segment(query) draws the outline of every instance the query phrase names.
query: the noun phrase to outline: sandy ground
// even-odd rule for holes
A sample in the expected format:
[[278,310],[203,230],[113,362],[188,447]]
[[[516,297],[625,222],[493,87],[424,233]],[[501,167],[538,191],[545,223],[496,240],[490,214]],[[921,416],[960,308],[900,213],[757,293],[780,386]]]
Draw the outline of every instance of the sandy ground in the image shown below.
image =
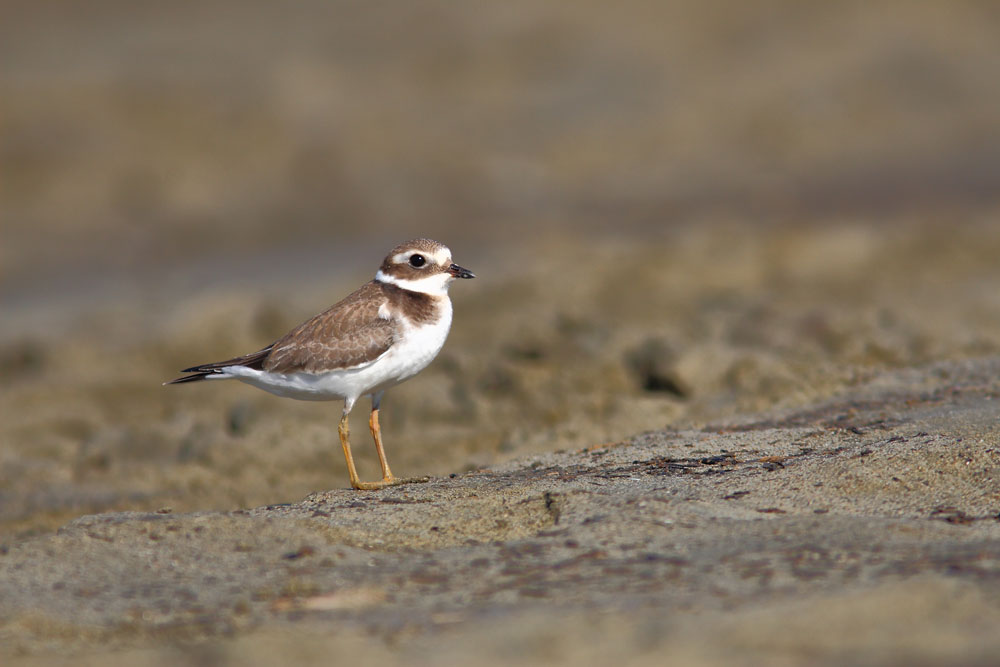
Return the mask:
[[[6,654],[81,651],[100,663],[153,664],[194,656],[226,664],[267,664],[280,656],[374,656],[390,664],[505,664],[514,659],[544,660],[556,664],[602,664],[618,655],[628,664],[662,664],[665,655],[689,664],[879,663],[992,662],[1000,645],[994,629],[1000,618],[1000,496],[995,479],[1000,466],[1000,361],[943,364],[881,375],[850,392],[804,410],[757,416],[701,429],[650,432],[617,444],[523,459],[515,463],[371,493],[338,490],[315,493],[298,503],[226,513],[114,513],[81,517],[52,535],[6,546],[0,559],[1,635]],[[172,647],[106,654],[104,650],[154,643]]]
[[[263,664],[294,652],[305,662],[364,651],[384,662],[660,662],[666,653],[690,663],[988,663],[995,654],[998,485],[997,374],[1000,344],[1000,46],[997,10],[988,3],[575,3],[513,2],[496,5],[304,2],[293,13],[272,4],[215,2],[144,7],[105,0],[80,13],[71,2],[0,7],[0,635],[4,660],[160,664],[178,660]],[[382,416],[388,455],[398,475],[431,475],[430,483],[371,494],[350,493],[335,431],[339,406],[280,400],[241,385],[161,387],[179,368],[257,349],[369,279],[387,248],[418,234],[439,238],[480,278],[454,286],[455,325],[438,361],[387,395]],[[361,409],[354,416],[355,449],[364,478],[377,469]]]

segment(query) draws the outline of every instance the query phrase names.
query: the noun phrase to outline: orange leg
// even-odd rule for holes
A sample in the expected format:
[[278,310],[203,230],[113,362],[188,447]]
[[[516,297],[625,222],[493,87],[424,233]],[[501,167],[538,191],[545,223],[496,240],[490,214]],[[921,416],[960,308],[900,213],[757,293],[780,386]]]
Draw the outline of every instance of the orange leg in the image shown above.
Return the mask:
[[348,414],[345,413],[340,421],[338,428],[339,435],[346,461],[351,484],[353,488],[358,489],[362,488],[363,483],[359,480],[353,458],[349,441],[349,435]]
[[344,414],[338,426],[338,431],[346,461],[351,484],[354,489],[363,490],[377,490],[393,484],[399,483],[392,475],[388,468],[381,445],[380,433],[378,429],[377,414],[373,418],[373,433],[376,438],[377,447],[382,465],[384,476],[383,480],[376,482],[364,482],[360,481],[353,458],[349,441],[349,434],[348,415]]
[[354,489],[363,490],[376,490],[398,484],[427,482],[429,478],[400,479],[395,477],[390,470],[385,454],[381,439],[377,408],[372,409],[369,424],[376,446],[383,474],[383,479],[375,482],[361,482],[358,476],[349,441],[348,413],[343,414],[338,427],[338,431],[347,464],[351,485]]
[[382,443],[379,421],[379,408],[373,408],[370,414],[369,425],[375,444],[381,467],[383,476],[383,483],[387,484],[391,484],[395,482],[395,478],[389,467]]

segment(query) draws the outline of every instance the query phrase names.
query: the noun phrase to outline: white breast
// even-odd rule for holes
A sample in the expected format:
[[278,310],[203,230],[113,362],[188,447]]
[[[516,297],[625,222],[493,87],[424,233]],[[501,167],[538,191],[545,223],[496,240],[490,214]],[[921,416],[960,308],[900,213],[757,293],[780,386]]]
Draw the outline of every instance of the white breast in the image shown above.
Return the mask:
[[410,378],[424,368],[435,358],[442,348],[450,330],[453,311],[450,299],[445,298],[441,300],[440,318],[435,322],[411,327],[404,324],[401,339],[383,356],[376,363],[384,366],[388,377],[394,380],[377,388],[383,388]]

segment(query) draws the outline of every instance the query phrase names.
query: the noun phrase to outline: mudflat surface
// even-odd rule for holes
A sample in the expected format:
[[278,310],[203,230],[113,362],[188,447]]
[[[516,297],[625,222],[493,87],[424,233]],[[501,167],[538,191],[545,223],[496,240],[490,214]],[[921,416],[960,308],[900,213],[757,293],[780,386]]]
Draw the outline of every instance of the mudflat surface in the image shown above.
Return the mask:
[[1,635],[6,655],[145,646],[169,646],[119,654],[120,660],[166,660],[180,652],[265,664],[287,652],[365,651],[393,663],[484,663],[518,657],[595,663],[617,654],[637,663],[658,661],[665,652],[700,664],[807,660],[834,664],[864,656],[866,660],[987,662],[999,650],[1000,594],[1000,360],[938,365],[883,375],[849,393],[801,410],[748,417],[695,430],[652,431],[618,443],[533,457],[478,471],[367,493],[344,490],[317,492],[296,503],[230,512],[104,514],[80,517],[51,535],[4,546],[0,559]]
[[[670,2],[344,3],[308,0],[289,8],[260,0],[149,4],[97,0],[81,12],[72,1],[0,9],[0,662],[126,664],[328,662],[363,655],[384,663],[471,664],[523,659],[580,664],[715,664],[976,664],[997,656],[997,380],[1000,363],[1000,18],[993,4],[974,0],[933,3]],[[387,249],[416,235],[441,239],[479,278],[455,285],[453,332],[437,361],[384,398],[381,425],[394,472],[430,481],[369,494],[350,491],[336,433],[339,405],[286,401],[238,384],[162,387],[181,368],[257,350],[370,279]],[[377,473],[362,400],[353,415],[354,451],[364,479]]]

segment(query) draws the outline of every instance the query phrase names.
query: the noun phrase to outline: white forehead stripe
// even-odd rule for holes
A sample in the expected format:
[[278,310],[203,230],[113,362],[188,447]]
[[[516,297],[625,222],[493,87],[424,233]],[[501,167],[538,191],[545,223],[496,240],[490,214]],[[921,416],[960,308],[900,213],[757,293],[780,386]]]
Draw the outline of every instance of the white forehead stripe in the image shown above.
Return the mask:
[[437,264],[443,266],[451,265],[451,250],[443,246],[433,252],[429,252],[413,248],[396,254],[392,258],[392,263],[404,263],[408,262],[410,256],[414,254],[420,254],[430,258]]
[[449,266],[452,262],[452,255],[450,249],[443,247],[436,251],[433,255],[437,264],[444,266]]

